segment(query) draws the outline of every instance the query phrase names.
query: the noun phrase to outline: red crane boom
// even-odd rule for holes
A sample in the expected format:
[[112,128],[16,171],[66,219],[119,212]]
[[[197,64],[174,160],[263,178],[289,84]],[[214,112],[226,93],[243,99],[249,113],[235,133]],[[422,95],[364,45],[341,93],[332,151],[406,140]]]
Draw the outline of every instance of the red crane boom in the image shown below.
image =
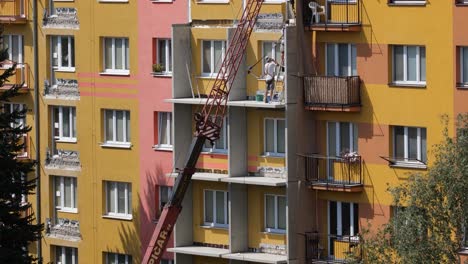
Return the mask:
[[195,172],[195,167],[206,140],[213,142],[219,138],[223,120],[226,110],[229,93],[242,61],[251,34],[255,25],[263,0],[247,0],[242,16],[238,23],[221,66],[206,103],[201,111],[194,116],[196,123],[196,132],[190,148],[190,154],[183,170],[178,171],[178,175],[173,189],[173,193],[169,201],[165,206],[155,229],[143,259],[142,263],[147,264],[159,264],[161,260],[178,217],[182,209],[182,202],[192,177]]

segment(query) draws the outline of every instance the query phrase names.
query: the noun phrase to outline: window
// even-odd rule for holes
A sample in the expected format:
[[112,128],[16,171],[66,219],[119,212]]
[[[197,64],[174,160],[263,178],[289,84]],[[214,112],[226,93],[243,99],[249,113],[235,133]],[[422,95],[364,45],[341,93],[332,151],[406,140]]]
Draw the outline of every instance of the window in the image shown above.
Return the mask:
[[[172,72],[172,54],[171,39],[157,39],[156,41],[157,49],[156,60],[155,60],[157,64],[159,64],[161,68],[159,69],[161,74],[171,74]],[[153,69],[156,73],[158,69]]]
[[8,52],[8,60],[19,63],[23,63],[23,36],[21,35],[3,35],[2,43],[1,41],[0,44],[0,49],[8,49],[7,54]]
[[63,211],[77,212],[77,181],[75,177],[70,177],[54,176],[55,196],[55,203],[56,209]]
[[132,256],[130,255],[121,254],[113,253],[106,253],[106,264],[132,264]]
[[105,130],[105,139],[106,143],[111,144],[117,144],[130,145],[130,112],[122,110],[104,110]]
[[266,118],[264,121],[264,141],[265,155],[274,156],[284,156],[285,152],[285,119],[278,119]]
[[53,124],[54,138],[60,141],[76,141],[76,108],[74,107],[56,106],[58,107],[53,107]]
[[56,246],[55,249],[56,249],[55,254],[55,260],[57,264],[78,264],[78,252],[77,248],[66,247],[60,246]]
[[[3,111],[10,113],[12,113],[15,111],[22,111],[26,108],[24,104],[10,103],[4,103],[3,106]],[[26,118],[19,118],[21,119],[16,119],[14,123],[10,123],[10,126],[14,128],[21,127],[25,125],[26,124],[25,119]]]
[[172,194],[172,187],[170,186],[159,186],[159,208],[161,212],[166,204],[167,203],[168,203]]
[[468,47],[459,47],[460,59],[460,83],[465,86],[468,86]]
[[426,128],[396,126],[393,127],[393,154],[394,158],[397,163],[426,163],[427,159],[426,138]]
[[357,76],[356,55],[356,46],[353,44],[326,44],[326,76]]
[[128,38],[103,38],[103,46],[104,72],[106,73],[125,74],[129,74],[129,43]]
[[286,197],[279,195],[274,195],[267,194],[265,197],[265,232],[281,233],[285,233],[286,227]]
[[390,0],[390,3],[395,4],[403,4],[403,5],[405,4],[409,5],[414,4],[425,4],[426,2],[426,0]]
[[[262,44],[263,61],[262,68],[262,75],[264,71],[264,66],[266,63],[265,57],[267,56],[274,59],[276,61],[281,64],[282,63],[281,50],[281,43],[277,42],[265,41]],[[284,71],[283,67],[281,67],[281,71],[279,72],[280,76],[284,76]]]
[[328,222],[329,230],[329,234],[339,236],[356,236],[359,232],[359,213],[358,204],[356,203],[339,202],[335,201],[329,201],[329,224]]
[[174,264],[173,260],[162,259],[160,264]]
[[345,122],[327,122],[327,129],[328,157],[336,157],[341,156],[346,153],[358,151],[358,132],[357,125],[353,123]]
[[[205,144],[203,150],[204,151],[208,152],[227,153],[228,146],[227,145],[227,119],[228,118],[224,117],[220,133],[220,138],[214,142],[213,146],[208,139],[207,141],[206,139]],[[215,123],[214,116],[212,116],[211,120]]]
[[225,53],[226,41],[214,40],[202,40],[202,75],[209,76],[215,75],[219,72],[222,62]]
[[172,132],[172,113],[170,112],[158,112],[157,115],[158,128],[157,143],[157,148],[167,148],[172,149],[172,138],[171,140]]
[[220,227],[227,228],[229,223],[228,216],[228,208],[227,204],[228,198],[228,192],[224,191],[208,190],[204,190],[204,225],[214,227]]
[[53,68],[57,70],[70,71],[75,71],[75,51],[74,36],[51,36],[52,42],[51,48],[52,48],[51,54],[52,58],[51,59]]
[[107,215],[120,217],[131,218],[132,216],[132,212],[131,195],[132,197],[131,188],[131,184],[122,182],[110,182],[105,182],[106,188],[106,198],[107,210],[106,208]]
[[424,46],[410,46],[395,45],[393,48],[393,82],[396,84],[426,84],[426,50]]

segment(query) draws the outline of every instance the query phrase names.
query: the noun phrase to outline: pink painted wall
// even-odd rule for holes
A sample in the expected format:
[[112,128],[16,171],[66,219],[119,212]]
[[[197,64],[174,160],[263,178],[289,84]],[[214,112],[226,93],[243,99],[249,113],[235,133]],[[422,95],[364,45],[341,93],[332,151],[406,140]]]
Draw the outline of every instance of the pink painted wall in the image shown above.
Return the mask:
[[[188,0],[175,0],[171,2],[155,2],[148,0],[139,0],[138,5],[138,57],[139,83],[138,87],[139,107],[140,145],[140,175],[141,187],[139,194],[141,207],[140,214],[142,254],[144,254],[152,233],[156,225],[154,222],[157,210],[156,198],[158,194],[155,185],[173,185],[173,181],[164,175],[172,171],[172,151],[156,151],[152,148],[155,143],[155,134],[157,130],[155,125],[154,112],[162,111],[167,112],[172,111],[172,104],[163,101],[172,97],[172,77],[153,77],[151,73],[155,55],[154,38],[171,38],[172,24],[188,23]],[[172,253],[165,253],[164,258],[173,259]],[[173,247],[172,238],[169,247]]]

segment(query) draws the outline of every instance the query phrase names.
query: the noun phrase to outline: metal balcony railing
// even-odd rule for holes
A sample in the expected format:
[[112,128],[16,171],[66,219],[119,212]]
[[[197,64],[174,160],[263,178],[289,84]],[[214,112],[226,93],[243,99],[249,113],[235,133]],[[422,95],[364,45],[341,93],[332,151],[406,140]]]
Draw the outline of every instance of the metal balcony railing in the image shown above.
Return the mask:
[[13,22],[18,22],[22,20],[26,21],[26,15],[27,9],[26,0],[0,0],[0,22],[5,22],[9,23]]
[[44,82],[44,93],[43,95],[48,98],[52,98],[75,99],[79,99],[80,97],[80,93],[78,85],[78,82],[75,80],[61,79],[57,79],[55,83],[52,86],[48,80]]
[[358,236],[350,236],[327,234],[322,234],[314,232],[306,233],[306,255],[307,263],[346,263],[352,260],[356,261],[362,258]]
[[362,9],[362,0],[312,0],[310,1],[304,1],[304,25],[313,29],[324,30],[340,30],[346,31],[350,30],[350,27],[355,27],[360,28],[362,21],[361,15]]
[[[21,88],[30,88],[30,73],[31,75],[30,69],[28,64],[24,63],[18,63],[15,70],[13,76],[9,77],[7,82],[0,88],[0,90],[5,90],[10,88],[14,85],[22,85]],[[11,68],[14,64],[10,62],[6,63],[0,63],[0,75],[4,73],[6,70]]]
[[47,153],[45,163],[46,168],[51,169],[64,169],[79,170],[81,169],[81,165],[79,155],[80,154],[76,151],[62,150],[57,150],[56,149],[55,154],[50,154],[49,150],[47,150]]
[[334,187],[341,186],[345,187],[352,186],[358,186],[363,184],[362,169],[362,159],[360,155],[349,153],[342,157],[329,157],[316,154],[302,155],[298,155],[301,159],[301,166],[303,166],[305,174],[306,182],[312,185],[316,184],[326,187]]
[[79,29],[79,22],[76,8],[67,8],[50,8],[44,10],[43,21],[43,28],[58,28]]
[[332,76],[303,76],[304,88],[304,94],[305,106],[312,107],[318,107],[326,109],[335,108],[340,108],[342,109],[352,107],[361,107],[361,99],[360,90],[361,82],[359,76],[340,77]]

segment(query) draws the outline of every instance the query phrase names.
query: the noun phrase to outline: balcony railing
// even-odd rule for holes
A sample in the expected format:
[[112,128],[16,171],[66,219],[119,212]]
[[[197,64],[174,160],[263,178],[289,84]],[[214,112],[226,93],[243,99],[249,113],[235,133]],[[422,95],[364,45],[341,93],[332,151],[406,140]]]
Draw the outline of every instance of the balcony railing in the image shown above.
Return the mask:
[[27,9],[26,0],[0,0],[0,23],[25,23],[27,19],[26,20],[26,15]]
[[[14,85],[22,85],[20,90],[26,90],[31,87],[30,86],[29,81],[30,83],[30,69],[28,64],[20,63],[18,63],[14,72],[13,76],[9,77],[7,82],[5,82],[3,86],[0,89],[0,91],[9,89]],[[1,68],[0,69],[0,75],[4,73],[7,69],[9,69],[14,66],[13,65],[12,63],[0,63]]]
[[80,98],[80,94],[77,80],[57,79],[56,83],[52,85],[47,81],[44,82],[44,96],[49,99],[65,99],[76,100]]
[[361,83],[359,76],[340,77],[332,76],[303,76],[304,88],[304,102],[307,109],[312,110],[339,111],[360,111],[361,103],[360,87]]
[[301,164],[304,170],[306,181],[313,189],[326,190],[357,192],[362,191],[363,184],[362,169],[362,160],[361,156],[351,153],[349,153],[342,157],[329,157],[316,154],[299,155]]
[[72,220],[64,218],[59,218],[55,221],[47,217],[46,222],[46,230],[45,230],[47,235],[53,237],[63,239],[75,241],[77,240],[81,240],[81,235],[79,225],[79,221],[75,220]]
[[81,165],[78,151],[58,150],[57,149],[55,154],[51,155],[49,151],[47,151],[47,153],[45,163],[45,167],[48,169],[56,169],[75,170],[79,170],[81,169]]
[[355,261],[361,259],[361,250],[358,236],[347,236],[327,234],[322,234],[314,232],[306,233],[306,255],[307,263],[346,263],[352,260]]
[[75,29],[79,29],[79,22],[76,8],[52,8],[44,10],[43,25],[44,28],[58,28]]
[[312,0],[310,1],[304,1],[304,25],[311,30],[328,31],[361,31],[361,24],[362,0]]

